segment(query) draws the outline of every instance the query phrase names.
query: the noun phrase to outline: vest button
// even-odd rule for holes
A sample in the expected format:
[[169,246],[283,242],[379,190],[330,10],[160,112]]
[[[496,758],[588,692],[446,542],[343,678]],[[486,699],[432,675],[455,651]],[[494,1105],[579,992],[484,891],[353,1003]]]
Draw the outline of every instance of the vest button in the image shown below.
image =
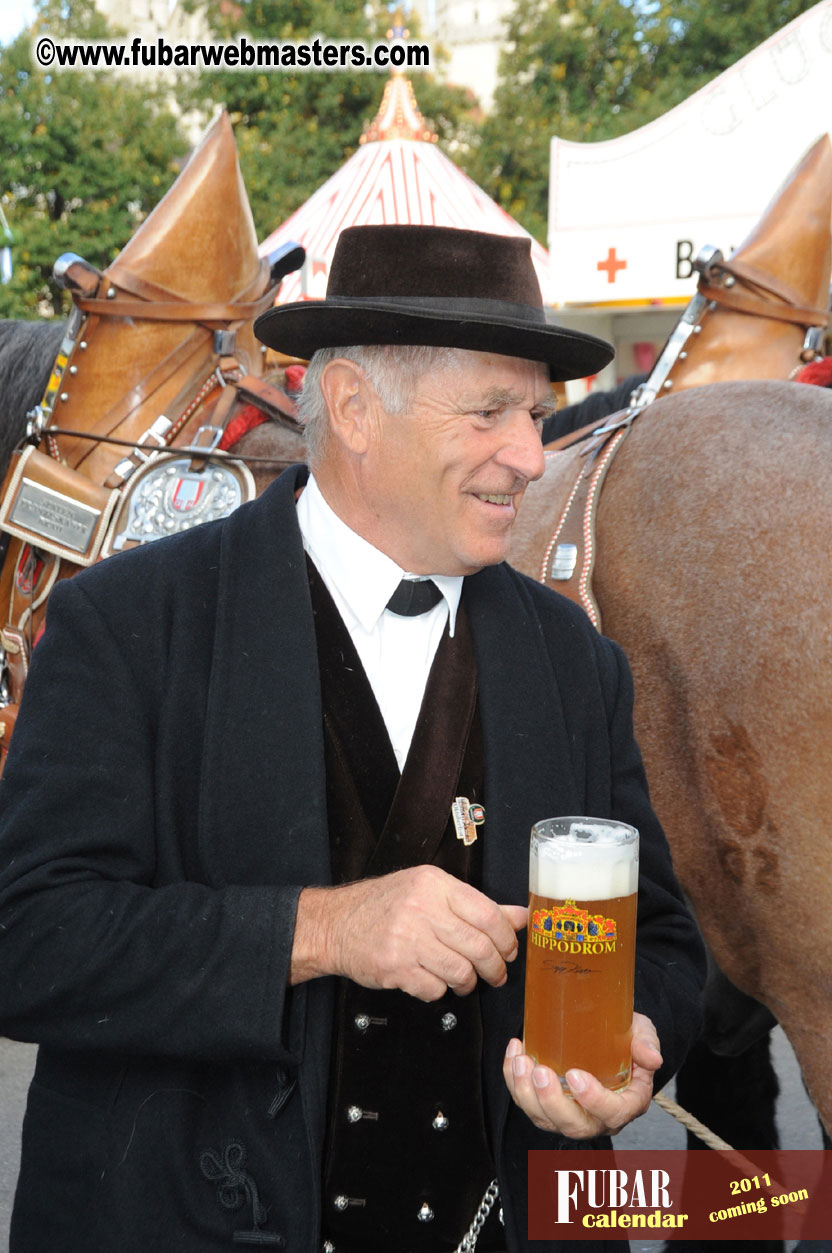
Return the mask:
[[456,1015],[450,1012],[443,1015],[440,1021],[443,1031],[448,1032],[452,1030],[456,1027],[458,1020]]
[[435,1130],[442,1131],[446,1129],[449,1125],[449,1120],[440,1109],[432,1121],[432,1126]]
[[432,1221],[434,1217],[434,1212],[426,1201],[424,1202],[418,1212],[418,1220],[425,1223]]
[[334,1207],[340,1211],[345,1210],[349,1204],[349,1199],[344,1195],[337,1195],[334,1199]]
[[335,1247],[330,1240],[324,1242],[322,1249],[322,1253],[335,1253]]
[[355,1105],[352,1105],[348,1107],[346,1114],[347,1120],[351,1123],[355,1123],[361,1120],[363,1116],[363,1112],[361,1108]]
[[363,1032],[367,1030],[370,1025],[381,1026],[387,1026],[388,1022],[387,1018],[372,1017],[360,1011],[354,1018],[354,1024],[357,1029]]

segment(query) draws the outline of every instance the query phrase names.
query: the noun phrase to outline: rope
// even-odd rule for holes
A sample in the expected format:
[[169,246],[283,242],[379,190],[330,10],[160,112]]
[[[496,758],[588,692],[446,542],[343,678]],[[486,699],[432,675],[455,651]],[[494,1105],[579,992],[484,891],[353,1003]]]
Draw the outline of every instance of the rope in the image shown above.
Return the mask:
[[47,437],[57,434],[130,448],[134,450],[151,451],[154,455],[181,456],[198,456],[205,459],[230,460],[285,466],[299,463],[297,458],[285,459],[260,455],[236,456],[228,451],[217,448],[212,450],[192,445],[184,445],[165,447],[144,444],[111,436],[103,436],[88,432],[59,427],[48,427],[45,433]]
[[[663,1093],[658,1093],[653,1098],[653,1102],[668,1113],[705,1143],[707,1148],[731,1154],[734,1164],[751,1176],[759,1173],[759,1167],[708,1128],[671,1098]],[[787,1190],[772,1177],[766,1189],[771,1195],[776,1195]]]
[[732,1146],[714,1133],[696,1118],[664,1093],[657,1093],[652,1100],[705,1143],[708,1148],[722,1151],[735,1152]]

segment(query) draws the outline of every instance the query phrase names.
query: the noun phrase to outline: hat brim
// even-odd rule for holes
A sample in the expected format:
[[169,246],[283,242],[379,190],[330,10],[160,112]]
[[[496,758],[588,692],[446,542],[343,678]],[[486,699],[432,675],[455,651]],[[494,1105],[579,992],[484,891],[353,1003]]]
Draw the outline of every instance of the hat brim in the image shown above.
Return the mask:
[[432,310],[406,311],[383,302],[342,303],[336,298],[319,301],[303,301],[273,308],[256,319],[253,331],[264,344],[287,355],[309,359],[317,349],[367,345],[419,345],[456,348],[497,353],[511,357],[542,362],[549,367],[551,381],[564,381],[596,374],[614,358],[614,348],[602,338],[550,324],[506,317]]

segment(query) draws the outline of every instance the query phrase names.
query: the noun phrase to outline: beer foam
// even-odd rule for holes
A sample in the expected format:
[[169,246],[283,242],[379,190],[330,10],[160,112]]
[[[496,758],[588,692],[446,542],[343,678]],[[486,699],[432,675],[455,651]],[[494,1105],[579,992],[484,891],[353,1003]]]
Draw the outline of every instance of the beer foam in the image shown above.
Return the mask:
[[558,900],[567,899],[594,901],[627,896],[636,892],[638,884],[638,841],[620,844],[620,829],[613,826],[573,822],[567,830],[552,839],[537,841],[537,856],[530,857],[530,891],[536,895]]

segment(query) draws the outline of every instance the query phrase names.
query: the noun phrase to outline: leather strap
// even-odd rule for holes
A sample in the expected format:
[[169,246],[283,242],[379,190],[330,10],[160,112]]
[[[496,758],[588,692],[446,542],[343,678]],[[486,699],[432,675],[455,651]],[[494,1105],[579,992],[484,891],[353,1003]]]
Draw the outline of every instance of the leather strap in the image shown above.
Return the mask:
[[235,303],[215,303],[169,302],[98,298],[80,298],[74,303],[84,312],[106,317],[122,317],[140,320],[181,321],[213,324],[217,323],[240,322],[250,320],[269,309],[273,302],[274,292],[270,290],[257,300]]
[[[179,404],[185,404],[211,372],[210,348],[206,343],[207,331],[198,325],[187,338],[166,358],[162,361],[118,402],[90,426],[89,434],[110,436],[136,410],[181,366],[199,354],[198,359],[189,378],[168,408],[174,415]],[[66,460],[78,469],[90,450],[85,442],[71,447],[63,452]],[[81,453],[76,463],[71,459],[74,453]]]
[[8,703],[0,709],[0,762],[3,762],[8,751],[19,707],[17,703]]
[[13,704],[19,705],[29,667],[28,643],[24,631],[9,623],[0,630],[0,643],[6,655],[6,668],[9,685],[9,693]]
[[303,430],[297,419],[297,412],[295,404],[289,396],[281,389],[263,379],[247,373],[233,384],[238,390],[241,399],[252,403],[271,417],[289,425],[298,430]]
[[[615,430],[599,436],[595,448],[580,471],[544,555],[538,581],[555,589],[582,606],[598,631],[602,630],[601,612],[593,593],[592,582],[596,552],[596,524],[598,503],[602,487],[611,463],[631,427],[631,423],[626,423]],[[550,561],[558,545],[573,544],[578,552],[573,575],[567,580],[555,580],[550,577]]]
[[[116,260],[106,273],[105,277],[111,285],[145,301],[183,304],[183,298],[168,288],[141,277]],[[260,298],[270,286],[268,263],[262,258],[253,280],[236,296],[235,301],[243,301]]]
[[[235,301],[220,303],[187,301],[160,285],[141,278],[116,262],[103,276],[96,295],[74,297],[76,306],[89,316],[87,338],[91,338],[99,317],[121,316],[152,320],[196,322],[193,331],[179,346],[90,428],[90,433],[104,433],[109,436],[163,384],[176,370],[201,349],[206,353],[174,400],[166,407],[175,422],[168,439],[173,440],[179,433],[176,418],[181,407],[185,407],[213,367],[211,347],[205,341],[206,323],[219,322],[225,325],[247,320],[271,306],[278,285],[271,286],[267,262],[261,261],[256,276]],[[90,452],[76,445],[64,453],[77,468]],[[106,293],[113,285],[137,297],[134,301],[119,299],[107,300]],[[81,453],[77,463],[71,461],[71,453]]]
[[[803,301],[799,293],[790,285],[776,275],[764,271],[739,256],[720,262],[713,267],[713,272],[729,275],[750,286],[755,287],[795,307],[802,305]],[[819,312],[823,315],[825,311],[821,310]]]
[[621,410],[602,420],[597,419],[593,422],[564,435],[544,446],[544,452],[553,452],[565,450],[585,439],[628,411]]
[[[811,326],[826,327],[829,322],[829,311],[805,305],[801,296],[792,286],[780,278],[764,271],[739,256],[726,261],[720,259],[705,271],[698,284],[700,294],[728,309],[749,314],[798,324],[807,328]],[[742,285],[743,291],[726,283],[724,279],[732,279]]]
[[[233,302],[190,302],[165,287],[142,278],[117,262],[106,272],[97,293],[75,297],[75,304],[84,311],[106,316],[120,316],[151,320],[211,322],[232,322],[249,320],[270,307],[280,283],[271,284],[268,263],[262,259],[255,277]],[[126,300],[122,298],[107,299],[106,292],[112,288],[121,289],[138,299]]]
[[775,302],[762,296],[756,296],[750,292],[704,283],[698,289],[707,299],[716,301],[721,307],[735,311],[765,318],[793,323],[806,327],[814,326],[825,327],[829,321],[829,312],[811,308],[796,306]]

